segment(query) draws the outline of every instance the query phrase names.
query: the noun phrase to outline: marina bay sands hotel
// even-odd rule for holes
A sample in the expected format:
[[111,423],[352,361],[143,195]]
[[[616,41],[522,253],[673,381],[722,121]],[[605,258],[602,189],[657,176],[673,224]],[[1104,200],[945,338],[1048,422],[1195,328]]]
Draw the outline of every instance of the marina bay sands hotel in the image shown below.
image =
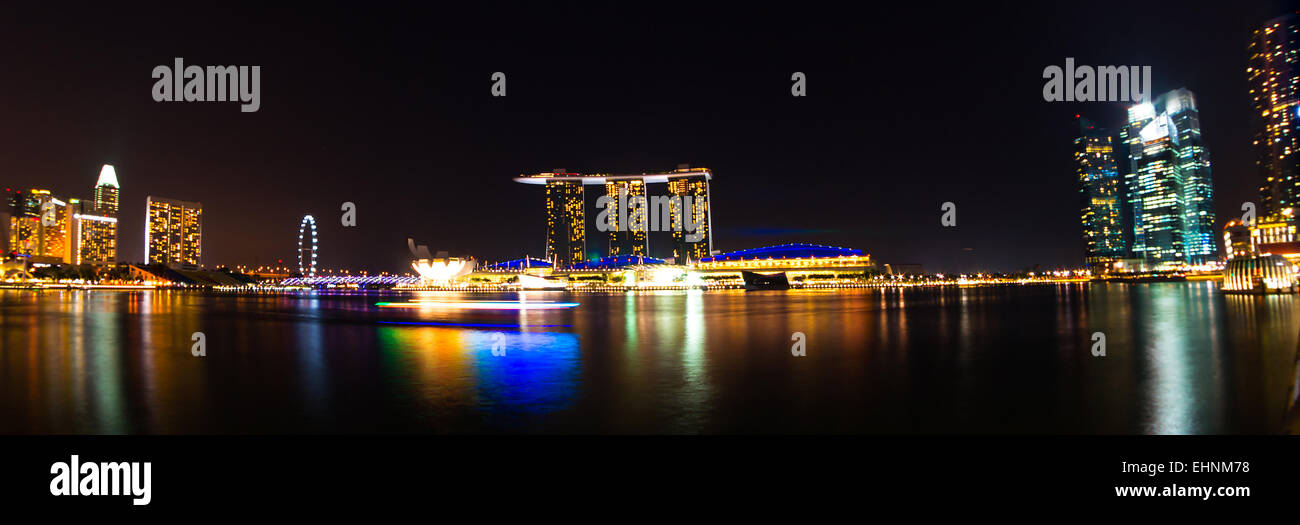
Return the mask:
[[[711,214],[709,204],[709,183],[713,174],[707,169],[679,165],[678,169],[669,172],[628,175],[570,173],[562,169],[516,177],[515,182],[545,186],[546,212],[546,259],[557,268],[567,268],[586,260],[586,219],[584,187],[604,185],[603,194],[615,203],[629,200],[640,201],[640,210],[655,219],[659,217],[660,204],[666,204],[668,221],[629,219],[614,206],[607,207],[608,232],[608,256],[651,257],[648,231],[672,231],[671,257],[679,264],[710,256],[712,251]],[[668,198],[652,196],[649,186],[665,183]],[[668,226],[688,224],[695,229]],[[656,249],[660,255],[669,255],[668,250]]]

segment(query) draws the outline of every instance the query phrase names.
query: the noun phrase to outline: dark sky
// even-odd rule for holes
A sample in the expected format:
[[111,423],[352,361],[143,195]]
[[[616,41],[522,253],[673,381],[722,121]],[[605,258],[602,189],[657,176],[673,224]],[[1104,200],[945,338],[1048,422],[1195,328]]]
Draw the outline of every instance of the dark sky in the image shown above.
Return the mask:
[[[786,242],[811,242],[861,248],[883,262],[918,262],[935,271],[1005,270],[1078,265],[1081,255],[1076,176],[1071,161],[1076,112],[1113,127],[1123,116],[1122,104],[1043,102],[1043,68],[1073,56],[1080,65],[1152,65],[1156,93],[1185,86],[1199,97],[1204,136],[1211,154],[1220,222],[1256,196],[1245,69],[1250,28],[1294,7],[1284,2],[1156,3],[1152,2],[1053,6],[1037,3],[880,6],[849,12],[799,2],[765,10],[762,3],[544,7],[497,4],[480,13],[442,7],[340,7],[273,10],[214,6],[185,14],[180,3],[132,12],[106,6],[35,13],[14,7],[0,23],[0,187],[46,187],[65,197],[88,197],[101,163],[114,163],[123,189],[119,258],[141,260],[145,195],[203,202],[205,265],[264,263],[293,257],[299,219],[308,212],[320,220],[322,266],[407,271],[407,236],[438,250],[497,260],[544,252],[542,189],[511,182],[512,176],[563,167],[571,171],[629,173],[673,169],[679,162],[712,168],[715,247],[723,251]],[[151,69],[176,57],[195,65],[261,65],[261,111],[241,114],[236,103],[153,102]],[[349,200],[358,206],[358,227],[341,228],[339,206]],[[957,203],[958,227],[940,227],[940,204]],[[808,97],[789,95],[793,71],[808,75]],[[507,73],[507,97],[490,96],[492,72]],[[603,238],[591,235],[588,251],[603,249]]]

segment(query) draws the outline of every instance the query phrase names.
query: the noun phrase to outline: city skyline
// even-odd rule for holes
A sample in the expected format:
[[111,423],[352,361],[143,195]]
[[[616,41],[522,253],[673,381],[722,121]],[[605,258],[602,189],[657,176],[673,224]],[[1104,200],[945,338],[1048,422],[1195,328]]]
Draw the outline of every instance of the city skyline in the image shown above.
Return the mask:
[[[1103,123],[1117,122],[1123,106],[1105,103],[1045,103],[1038,96],[1041,68],[1073,55],[1082,63],[1151,64],[1156,94],[1185,86],[1198,95],[1208,148],[1214,151],[1219,221],[1260,195],[1251,138],[1246,46],[1254,29],[1285,10],[1269,6],[1229,9],[1210,6],[1173,14],[1152,8],[1134,8],[1135,29],[1086,14],[1069,21],[1054,12],[1005,13],[1008,24],[997,37],[940,25],[990,52],[1016,48],[1019,61],[988,69],[955,63],[948,73],[972,79],[973,92],[948,97],[926,83],[882,84],[826,43],[842,26],[831,20],[808,19],[810,30],[763,44],[758,30],[728,29],[727,35],[750,49],[724,70],[690,62],[609,69],[611,79],[665,78],[597,89],[591,76],[566,67],[559,72],[576,80],[562,86],[539,83],[541,68],[499,54],[511,41],[439,60],[438,77],[413,71],[424,92],[386,91],[385,98],[343,73],[338,83],[307,88],[308,73],[326,56],[305,51],[299,64],[244,44],[228,48],[229,63],[263,64],[263,99],[258,113],[232,114],[220,105],[158,104],[149,99],[148,69],[181,53],[198,63],[218,50],[198,42],[161,57],[99,59],[96,51],[78,48],[72,59],[96,64],[104,79],[95,89],[81,87],[54,119],[41,123],[21,111],[4,137],[12,146],[0,158],[11,169],[3,184],[72,194],[74,174],[111,162],[141,190],[123,195],[123,209],[142,209],[146,193],[201,200],[205,205],[204,265],[269,264],[288,259],[297,221],[306,212],[320,219],[323,266],[403,271],[408,236],[487,260],[506,260],[546,251],[537,230],[517,218],[537,216],[537,197],[502,177],[556,164],[577,172],[630,172],[688,162],[729,174],[718,191],[714,249],[725,251],[792,241],[860,247],[883,261],[916,262],[939,271],[990,271],[1078,265],[1078,214],[1060,203],[1078,190],[1070,160],[1070,117],[1081,112]],[[616,52],[643,59],[686,51],[680,43],[652,48],[616,38],[604,51],[548,42],[524,52],[550,66],[548,57],[567,54],[596,61]],[[332,123],[304,127],[304,104],[356,98],[376,102],[340,112]],[[1022,135],[963,133],[1010,114],[1042,132]],[[416,33],[401,25],[369,48],[344,51],[352,58],[384,54]],[[120,251],[142,246],[144,226],[134,212],[122,216]],[[86,29],[114,49],[139,45],[131,32]],[[789,97],[790,71],[807,71],[810,86],[806,100]],[[37,90],[64,77],[39,62],[29,62]],[[488,76],[505,69],[511,85],[508,97],[493,100]],[[341,202],[357,203],[358,229],[344,228],[336,219]],[[1163,38],[1177,29],[1216,36],[1169,47]],[[1049,25],[1064,35],[1049,45],[1019,51],[1018,43],[1038,39]],[[372,139],[350,134],[372,118],[394,119]],[[341,14],[324,9],[300,27],[313,35]],[[939,204],[955,202],[960,218],[957,228],[941,229]],[[376,66],[387,67],[434,52],[427,46],[417,46]],[[474,231],[440,228],[455,217],[475,217]],[[1104,30],[1120,36],[1088,49],[1085,35]],[[878,68],[911,67],[911,59],[876,57]],[[426,196],[445,193],[464,197],[429,209]],[[1017,141],[1029,157],[1014,161],[1002,153]],[[605,110],[632,99],[653,110]],[[880,104],[879,100],[945,100],[944,104]],[[14,96],[39,102],[48,95],[21,90]],[[359,31],[378,30],[379,20],[361,19]],[[948,56],[935,44],[920,43],[934,57]],[[163,30],[160,47],[183,36]],[[253,31],[257,39],[278,41],[274,33]],[[70,132],[65,126],[83,120],[92,124]],[[551,133],[535,133],[543,120],[551,122]],[[399,105],[415,111],[407,118],[393,112]],[[1032,17],[1040,22],[1022,27],[1011,22]],[[693,77],[688,89],[669,79]],[[125,30],[149,18],[123,20]],[[495,206],[511,212],[495,215],[485,211]],[[357,140],[326,140],[330,134]]]
[[1209,153],[1203,142],[1195,95],[1184,87],[1127,108],[1128,117],[1115,135],[1078,115],[1081,131],[1076,141],[1075,154],[1084,202],[1082,220],[1085,242],[1085,261],[1090,265],[1111,265],[1155,269],[1204,264],[1218,259],[1217,226],[1213,202],[1212,168]]
[[[808,468],[855,456],[874,480],[855,491],[906,509],[919,500],[1052,502],[1065,506],[1288,508],[1299,484],[1286,437],[1300,435],[1300,0],[1091,4],[1022,2],[889,3],[862,17],[840,6],[355,3],[213,9],[100,3],[74,6],[13,5],[0,20],[0,69],[13,78],[0,87],[0,430],[14,437],[11,500],[42,515],[182,512],[423,505],[429,466],[455,485],[493,497],[502,474],[582,474],[604,488],[638,476],[589,444],[594,436],[682,436],[636,457],[658,467],[716,464],[761,492],[815,475]],[[476,436],[519,436],[457,468],[438,444],[487,443]],[[676,450],[693,435],[755,442],[754,451]],[[753,458],[781,447],[790,475]]]

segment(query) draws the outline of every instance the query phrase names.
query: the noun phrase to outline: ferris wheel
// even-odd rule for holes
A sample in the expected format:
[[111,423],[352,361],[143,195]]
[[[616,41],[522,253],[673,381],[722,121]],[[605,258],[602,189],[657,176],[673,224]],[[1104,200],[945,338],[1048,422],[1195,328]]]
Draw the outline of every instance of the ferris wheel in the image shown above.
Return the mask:
[[[305,215],[302,220],[299,227],[297,248],[298,254],[298,264],[299,272],[305,277],[315,277],[317,266],[317,255],[318,243],[316,222],[311,215]],[[310,234],[309,245],[307,235]]]

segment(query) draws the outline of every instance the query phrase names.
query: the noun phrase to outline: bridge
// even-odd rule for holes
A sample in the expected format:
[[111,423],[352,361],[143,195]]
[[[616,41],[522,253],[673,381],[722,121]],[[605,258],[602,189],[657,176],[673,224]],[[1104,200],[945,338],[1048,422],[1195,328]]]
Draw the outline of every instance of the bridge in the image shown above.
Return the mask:
[[285,279],[279,282],[282,286],[330,287],[349,286],[366,287],[390,287],[402,285],[414,285],[420,282],[420,277],[394,276],[319,276],[315,277],[298,277]]

